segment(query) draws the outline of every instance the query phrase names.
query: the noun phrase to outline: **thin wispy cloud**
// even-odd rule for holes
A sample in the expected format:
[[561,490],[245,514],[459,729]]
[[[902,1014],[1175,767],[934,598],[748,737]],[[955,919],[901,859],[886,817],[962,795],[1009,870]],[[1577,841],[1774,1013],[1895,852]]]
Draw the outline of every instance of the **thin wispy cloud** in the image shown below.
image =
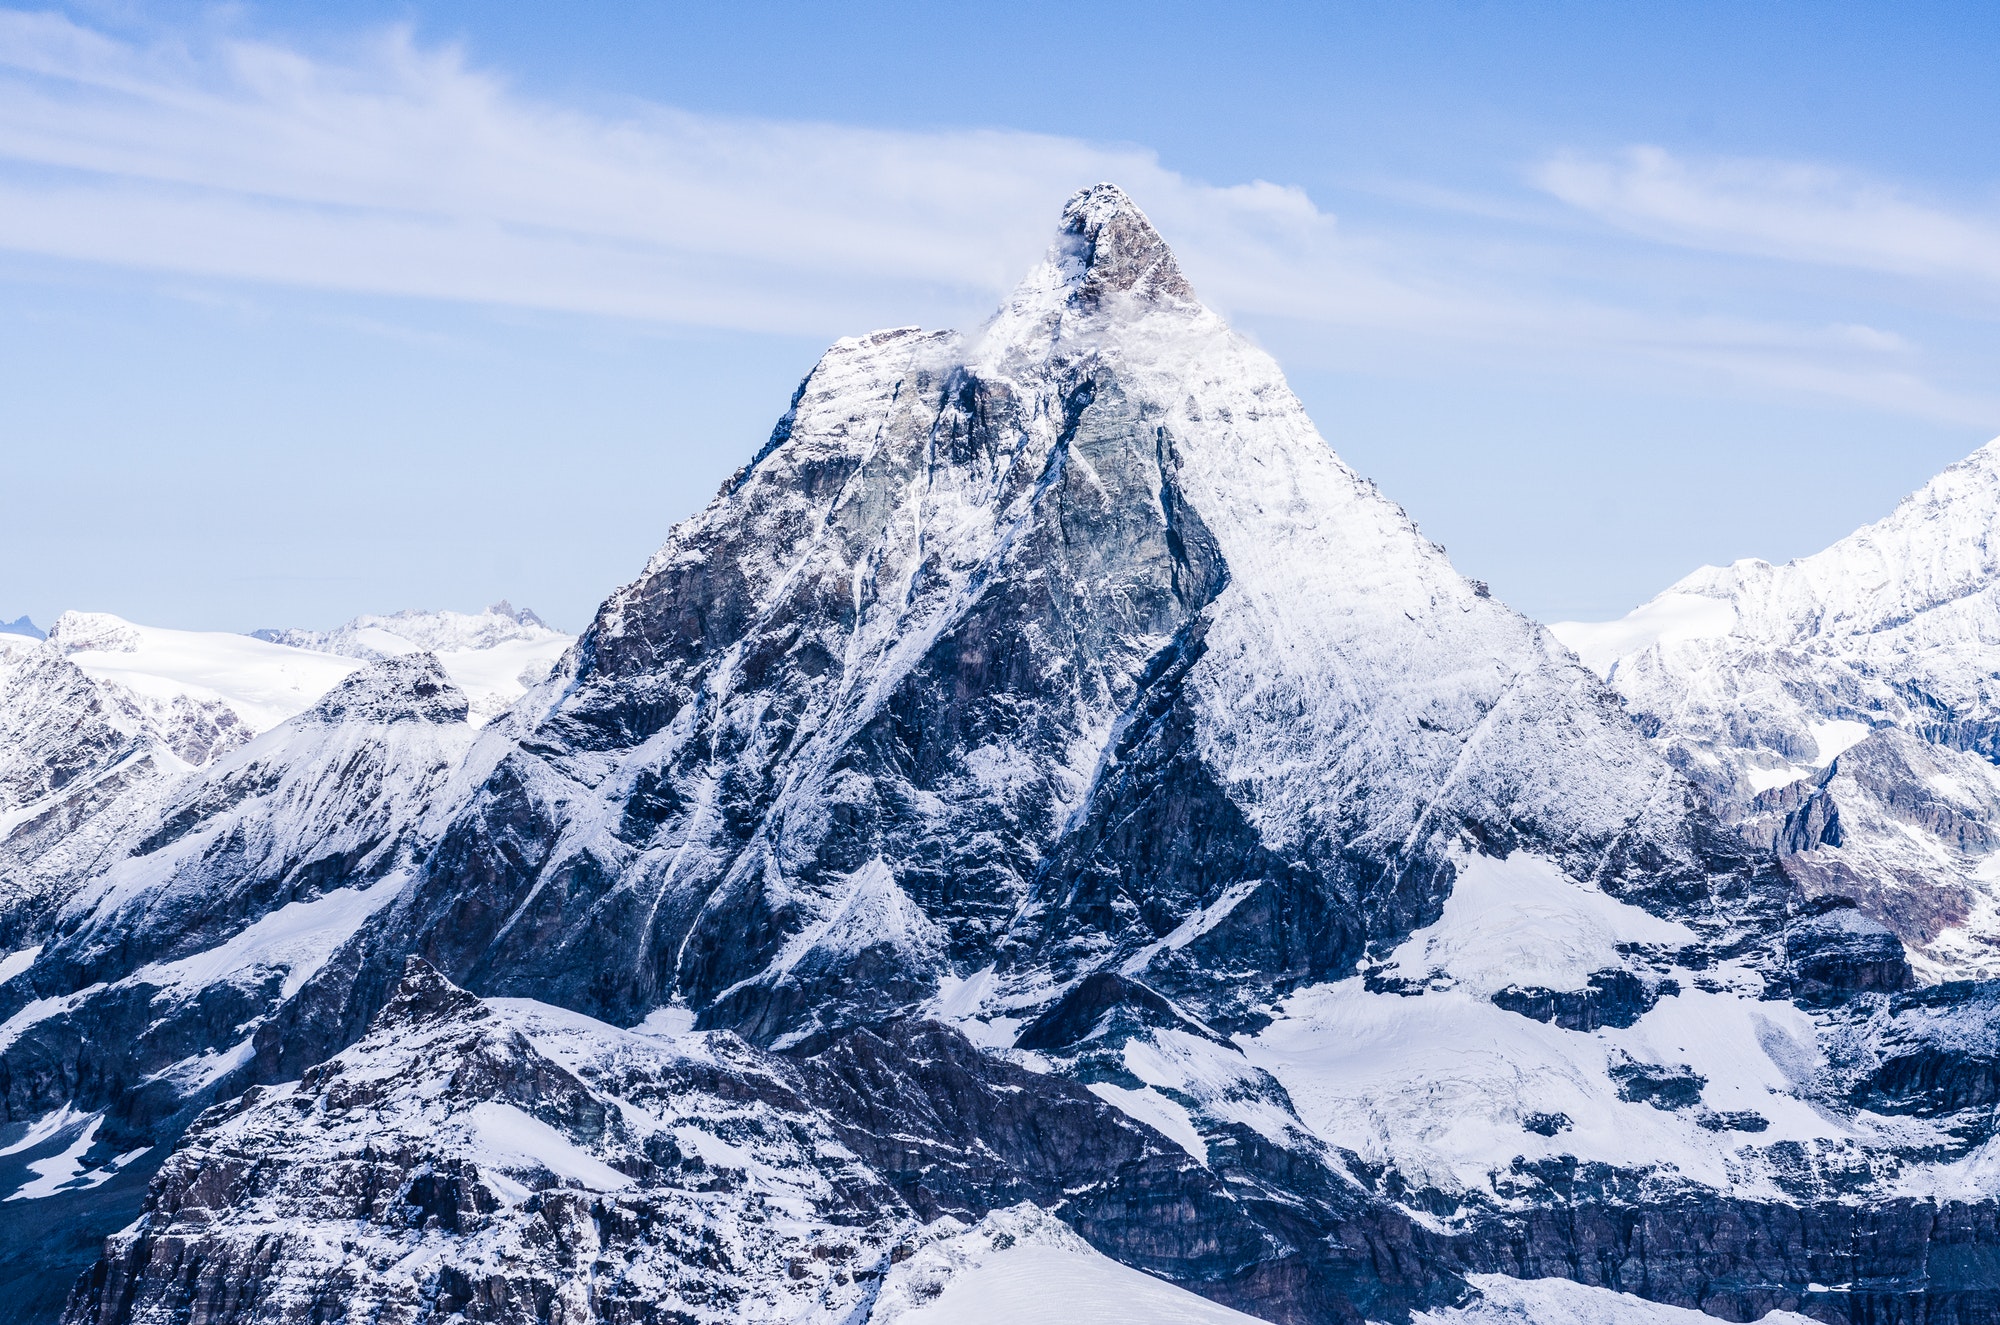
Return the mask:
[[43,169],[0,181],[0,246],[53,255],[255,280],[765,329],[820,329],[859,300],[889,303],[896,287],[942,286],[990,295],[1005,288],[1046,241],[1053,199],[1101,178],[1119,178],[1190,232],[1255,247],[1333,226],[1300,192],[1269,185],[1211,188],[1164,170],[1149,152],[1034,134],[992,131],[912,133],[705,116],[639,105],[620,117],[590,116],[526,100],[450,51],[422,51],[394,32],[340,66],[256,42],[221,42],[202,60],[177,47],[148,51],[111,40],[57,16],[2,13],[0,29],[0,159]]
[[1536,180],[1555,197],[1627,229],[1674,242],[1720,250],[1914,276],[2000,283],[2000,217],[1963,213],[1915,200],[1886,183],[1805,163],[1735,159],[1690,161],[1653,146],[1635,146],[1611,158],[1562,154],[1541,165]]
[[[1753,316],[1697,317],[1659,311],[1658,301],[1563,293],[1460,252],[1447,237],[1353,232],[1299,189],[1262,181],[1216,186],[1169,169],[1147,148],[1004,130],[905,131],[705,115],[640,102],[588,112],[524,96],[453,49],[425,49],[399,30],[380,34],[334,58],[226,36],[145,44],[112,37],[57,15],[0,11],[0,249],[194,276],[744,329],[833,335],[890,323],[979,317],[1042,250],[1058,202],[1077,187],[1112,178],[1132,192],[1169,234],[1204,295],[1234,316],[1280,318],[1339,336],[1385,332],[1533,363],[1592,356],[1956,420],[1991,416],[1990,402],[1930,383],[1911,348],[1891,332]],[[1543,168],[1539,182],[1565,201],[1627,224],[1693,234],[1784,234],[1783,200],[1821,197],[1829,187],[1801,180],[1762,192],[1643,150],[1608,163],[1565,157]],[[1829,222],[1826,249],[1865,248]],[[1953,240],[1971,262],[1979,236]]]

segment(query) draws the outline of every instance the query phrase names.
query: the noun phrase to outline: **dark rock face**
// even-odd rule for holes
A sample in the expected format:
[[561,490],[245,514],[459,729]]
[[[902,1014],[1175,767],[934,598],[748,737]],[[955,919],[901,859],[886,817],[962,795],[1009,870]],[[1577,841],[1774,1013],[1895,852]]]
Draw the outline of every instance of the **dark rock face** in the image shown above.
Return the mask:
[[[855,1273],[799,1285],[782,1274],[794,1238],[764,1199],[808,1196],[824,1239],[847,1245],[854,1270],[875,1274],[899,1225],[894,1194],[846,1159],[779,1065],[727,1043],[689,1055],[637,1043],[563,1065],[524,1030],[414,962],[367,1038],[282,1090],[254,1089],[202,1115],[153,1185],[141,1225],[120,1237],[70,1300],[69,1319],[107,1322],[145,1318],[151,1302],[177,1300],[190,1320],[436,1319],[673,1321],[755,1307],[776,1292],[803,1307],[822,1294],[859,1299]],[[707,1161],[676,1139],[698,1132],[738,1167]],[[526,1024],[561,1047],[575,1027]],[[761,1170],[789,1170],[798,1182],[759,1180]],[[417,1278],[402,1271],[419,1248]]]
[[[1934,729],[1911,732],[1885,726],[1844,752],[1821,775],[1759,796],[1743,832],[1758,839],[1768,835],[1788,871],[1810,894],[1847,900],[1912,944],[1930,946],[1973,921],[1983,887],[1976,878],[1976,863],[2000,848],[2000,787],[1988,785],[1979,760],[1967,758],[1950,732]],[[1977,940],[1957,946],[1975,952],[1988,944]],[[1955,963],[1977,969],[1976,960]]]
[[894,1022],[878,1031],[855,1031],[802,1063],[808,1095],[829,1112],[842,1139],[899,1191],[920,1218],[977,1214],[1022,1200],[1063,1210],[1067,1222],[1105,1253],[1230,1305],[1276,1321],[1354,1320],[1449,1299],[1457,1286],[1435,1266],[1435,1252],[1406,1218],[1361,1199],[1322,1168],[1316,1173],[1244,1129],[1204,1167],[1076,1085],[995,1061],[945,1026]]
[[1084,977],[1044,1013],[1023,1027],[1014,1041],[1014,1048],[1033,1051],[1063,1051],[1089,1039],[1100,1038],[1120,1044],[1142,1029],[1182,1029],[1221,1041],[1213,1030],[1192,1021],[1176,1009],[1169,1000],[1140,982],[1110,971],[1101,970]]
[[1679,994],[1677,981],[1663,980],[1650,985],[1629,971],[1613,969],[1592,973],[1587,988],[1576,991],[1551,990],[1543,988],[1511,986],[1490,996],[1496,1005],[1539,1021],[1550,1022],[1569,1030],[1590,1031],[1605,1026],[1623,1028],[1631,1026],[1663,997]]
[[1467,1273],[1501,1273],[1523,1278],[1560,1277],[1700,1310],[1730,1321],[1753,1321],[1773,1310],[1793,1310],[1825,1322],[1964,1323],[2000,1320],[2000,1236],[1992,1205],[1898,1201],[1877,1205],[1798,1205],[1668,1197],[1643,1204],[1608,1198],[1581,1173],[1557,1178],[1553,1186],[1573,1199],[1502,1220],[1451,1244],[1456,1266]]
[[1915,982],[1902,945],[1884,926],[1865,917],[1843,898],[1825,899],[1785,929],[1785,966],[1790,990],[1799,1000],[1819,1005],[1831,1005],[1859,993],[1905,989]]
[[1685,1109],[1699,1104],[1706,1081],[1701,1075],[1683,1066],[1668,1067],[1654,1064],[1627,1062],[1612,1066],[1611,1076],[1618,1084],[1620,1097],[1629,1101],[1642,1102],[1663,1110]]

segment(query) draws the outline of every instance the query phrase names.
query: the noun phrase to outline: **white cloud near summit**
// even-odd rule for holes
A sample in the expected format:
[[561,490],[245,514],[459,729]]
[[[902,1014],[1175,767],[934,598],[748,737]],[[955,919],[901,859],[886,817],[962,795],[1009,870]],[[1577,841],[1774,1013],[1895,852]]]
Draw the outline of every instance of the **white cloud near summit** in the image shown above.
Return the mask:
[[[1687,315],[1654,298],[1556,291],[1539,273],[1563,261],[1544,252],[1511,271],[1495,245],[1463,245],[1434,233],[1355,235],[1299,189],[1261,181],[1218,187],[1173,172],[1148,149],[1004,130],[909,131],[713,116],[638,102],[586,110],[533,100],[450,49],[422,49],[401,32],[382,33],[333,57],[229,37],[132,43],[54,15],[0,10],[0,249],[191,276],[742,329],[832,335],[907,322],[979,318],[1041,252],[1063,197],[1102,178],[1123,184],[1166,231],[1203,295],[1239,319],[1274,318],[1335,344],[1440,344],[1518,364],[1608,356],[1642,372],[1687,372],[1942,418],[1982,418],[1993,409],[1928,381],[1894,333],[1755,315]],[[1759,234],[1772,200],[1642,153],[1610,163],[1564,158],[1543,168],[1540,182],[1564,201],[1625,225],[1685,234]],[[1827,249],[1866,244],[1829,222]]]

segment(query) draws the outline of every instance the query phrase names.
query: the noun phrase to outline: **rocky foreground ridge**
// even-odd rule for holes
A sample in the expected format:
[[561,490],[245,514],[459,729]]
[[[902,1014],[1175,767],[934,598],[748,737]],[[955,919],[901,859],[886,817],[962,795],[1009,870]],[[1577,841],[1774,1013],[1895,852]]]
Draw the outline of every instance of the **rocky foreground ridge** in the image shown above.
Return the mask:
[[[1073,198],[1049,256],[975,336],[901,329],[837,343],[807,378],[766,446],[617,593],[544,683],[481,729],[421,654],[376,660],[325,702],[183,788],[139,849],[18,922],[33,952],[0,987],[0,1090],[65,1192],[158,1162],[145,1202],[68,1299],[69,1321],[942,1319],[955,1279],[1054,1256],[1083,1279],[1126,1272],[1266,1321],[1578,1319],[1683,1308],[1743,1321],[1779,1309],[1833,1322],[2000,1320],[1999,1034],[1989,985],[1919,985],[1894,932],[1715,819],[1707,799],[1560,643],[1459,575],[1401,511],[1327,449],[1272,361],[1200,304],[1158,233],[1115,187]],[[200,1026],[139,1062],[103,1052],[102,1027]]]

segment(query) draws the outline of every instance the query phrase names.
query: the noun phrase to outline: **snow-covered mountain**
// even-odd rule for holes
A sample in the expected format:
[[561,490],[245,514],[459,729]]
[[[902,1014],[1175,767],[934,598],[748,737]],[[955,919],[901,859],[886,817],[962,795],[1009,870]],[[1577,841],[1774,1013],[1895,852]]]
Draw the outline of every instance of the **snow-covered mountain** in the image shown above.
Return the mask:
[[304,650],[366,660],[400,656],[419,651],[434,654],[471,701],[471,720],[479,725],[511,706],[529,688],[543,681],[574,638],[548,627],[531,609],[515,609],[504,599],[478,614],[408,610],[384,616],[364,614],[330,631],[276,630],[254,632],[256,638]]
[[351,646],[383,654],[313,708],[193,778],[29,937],[39,945],[0,987],[0,1067],[27,1197],[58,1204],[162,1165],[68,1305],[68,1320],[979,1320],[1104,1311],[1295,1322],[1673,1319],[1677,1307],[1743,1320],[1796,1309],[1819,1319],[1994,1320],[2000,1035],[1994,987],[1916,988],[1895,935],[1851,906],[1818,898],[1712,818],[1701,795],[1552,636],[1488,596],[1324,444],[1272,361],[1199,303],[1159,234],[1115,187],[1072,198],[1049,256],[975,335],[897,329],[837,343],[807,377],[765,447],[604,606],[545,682],[475,733],[443,672],[353,626]]
[[[119,688],[133,702],[157,713],[186,705],[236,732],[235,744],[302,711],[355,668],[352,661],[323,654],[298,651],[227,632],[196,632],[137,625],[106,613],[65,612],[52,624],[47,641],[88,676]],[[189,762],[204,762],[220,748],[202,754]]]
[[10,1118],[68,1117],[76,1128],[104,1124],[89,1154],[77,1156],[81,1176],[111,1157],[137,1152],[161,1122],[180,1117],[250,1059],[258,1029],[407,878],[437,831],[425,821],[476,736],[464,719],[467,703],[428,654],[365,665],[306,711],[201,769],[155,786],[146,815],[128,813],[103,840],[64,839],[22,867],[30,876],[52,876],[53,913],[21,937],[38,940],[11,953],[0,989],[0,1084]]
[[1720,812],[1753,841],[1784,853],[1788,871],[1814,893],[1851,898],[1907,941],[1921,969],[1934,978],[2000,975],[2000,669],[2000,444],[1995,441],[1937,476],[1888,515],[1817,554],[1780,566],[1754,560],[1698,570],[1618,622],[1559,624],[1552,629],[1618,690],[1661,752],[1708,793]]
[[88,878],[110,867],[161,811],[175,783],[309,708],[369,660],[416,655],[420,642],[437,646],[439,663],[467,698],[466,720],[478,726],[503,711],[542,678],[571,640],[503,604],[483,614],[405,613],[362,621],[389,623],[403,635],[377,630],[382,648],[357,647],[352,627],[328,636],[332,649],[305,648],[223,632],[196,632],[137,625],[108,614],[69,612],[59,617],[45,639],[0,632],[0,943],[11,942]]

